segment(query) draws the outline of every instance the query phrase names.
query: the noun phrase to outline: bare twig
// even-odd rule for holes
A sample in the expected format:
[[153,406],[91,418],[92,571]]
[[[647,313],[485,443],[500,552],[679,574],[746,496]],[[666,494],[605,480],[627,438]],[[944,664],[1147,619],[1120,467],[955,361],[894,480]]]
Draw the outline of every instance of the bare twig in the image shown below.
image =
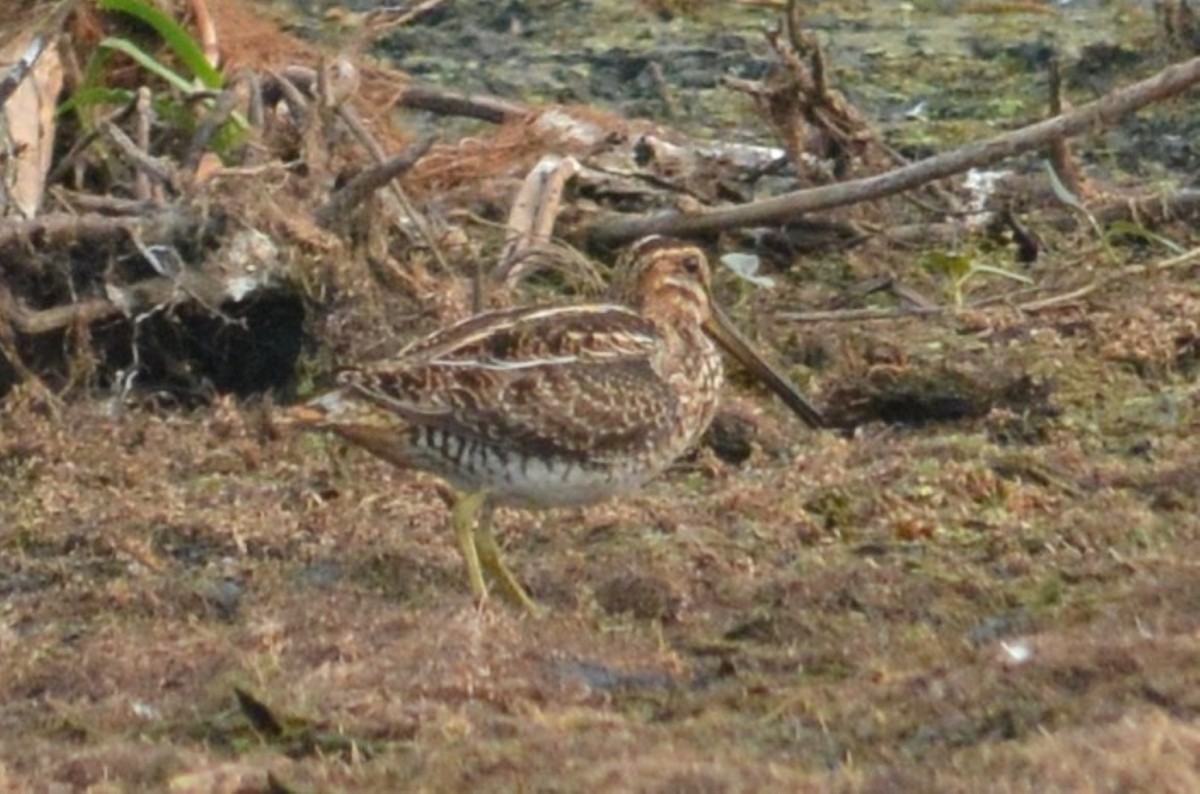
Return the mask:
[[[1175,193],[1147,195],[1109,201],[1093,211],[1094,218],[1102,225],[1121,220],[1128,220],[1141,225],[1153,226],[1184,219],[1200,219],[1200,190],[1182,190]],[[950,242],[961,236],[962,228],[952,223],[935,222],[883,227],[876,225],[863,225],[866,231],[885,240],[890,244],[926,247],[931,244]],[[1004,217],[1010,210],[1001,210],[1000,220],[1008,225],[1018,246],[1027,247],[1035,253],[1038,246],[1035,236],[1013,219]],[[1052,206],[1039,216],[1040,224],[1063,229],[1068,220],[1074,221],[1077,215]],[[1029,261],[1030,253],[1022,253],[1023,261]]]
[[161,205],[151,201],[142,201],[104,194],[97,194],[73,191],[60,187],[52,187],[50,193],[60,205],[77,212],[93,212],[111,216],[141,216],[161,209]]
[[320,70],[298,65],[287,66],[281,73],[273,74],[274,81],[266,86],[268,101],[274,101],[275,90],[282,91],[288,101],[307,106],[311,98],[321,107],[339,107],[348,99],[356,94],[361,83],[361,76],[358,69],[348,58],[338,57],[331,64],[322,63]]
[[[38,310],[26,309],[0,282],[0,327],[7,326],[24,335],[38,335],[77,325],[85,326],[120,316],[131,317],[181,299],[191,300],[231,324],[242,323],[220,312],[220,304],[233,295],[231,283],[213,277],[206,272],[189,268],[173,272],[166,268],[155,268],[167,271],[166,275],[154,276],[126,286],[105,285],[106,297],[89,297],[69,304]],[[150,250],[141,245],[144,254]]]
[[769,79],[761,82],[725,78],[725,85],[752,96],[762,115],[771,123],[795,170],[806,183],[834,181],[835,173],[843,174],[857,162],[864,161],[870,153],[869,147],[879,137],[871,128],[866,117],[842,93],[829,85],[824,53],[815,36],[803,29],[804,11],[799,3],[789,0],[781,27],[766,31],[765,36],[782,69]]
[[169,207],[153,213],[139,216],[112,217],[93,213],[80,214],[52,213],[30,219],[0,221],[0,253],[11,254],[15,248],[32,245],[45,248],[75,244],[94,244],[121,240],[135,234],[146,244],[171,241],[182,235],[194,235],[200,223],[199,219],[177,207]]
[[[450,273],[450,268],[436,238],[423,215],[418,211],[400,184],[393,181],[390,187],[397,200],[431,250],[436,260],[444,272]],[[335,110],[339,117],[379,164],[387,159],[382,147],[370,132],[349,103],[344,103]]]
[[[148,152],[150,145],[150,135],[152,124],[153,110],[151,106],[151,96],[150,89],[145,86],[140,86],[136,93],[134,122],[136,143],[139,152]],[[148,201],[155,197],[153,188],[146,170],[139,168],[135,170],[134,187],[134,196],[141,201]]]
[[[273,95],[275,90],[281,95],[287,106],[297,128],[302,129],[306,128],[310,111],[310,103],[297,83],[293,68],[289,68],[280,73],[272,73],[273,81],[263,86],[264,95],[268,102],[272,104],[278,99]],[[315,78],[316,71],[305,69],[309,76],[311,85]]]
[[[1077,161],[1072,154],[1069,142],[1065,136],[1052,139],[1049,144],[1047,154],[1051,166],[1064,186],[1073,194],[1081,198],[1086,198],[1084,178]],[[1063,94],[1060,64],[1058,58],[1052,58],[1049,67],[1049,109],[1053,117],[1063,113],[1067,108]]]
[[100,128],[106,123],[119,124],[128,119],[136,110],[137,102],[136,97],[123,106],[113,111],[98,123],[96,128],[81,136],[58,162],[47,176],[47,184],[57,184],[75,163],[80,154],[100,137]]
[[318,107],[323,108],[327,108],[334,107],[330,86],[331,74],[331,69],[325,60],[322,58],[316,71],[317,77],[315,84],[315,94]]
[[256,71],[248,69],[245,73],[249,93],[248,112],[248,123],[252,129],[261,130],[265,119],[265,115],[261,81]]
[[90,297],[68,304],[34,311],[23,306],[0,286],[0,321],[7,321],[17,332],[27,335],[39,335],[76,325],[85,326],[120,316],[131,317],[148,309],[165,305],[184,293],[175,279],[155,276],[124,287],[107,287],[109,297]]
[[160,184],[174,190],[177,184],[175,167],[169,162],[163,159],[154,157],[140,148],[116,125],[110,122],[101,122],[100,127],[101,131],[121,152],[137,170],[145,173]]
[[603,246],[612,246],[649,234],[692,235],[759,224],[781,223],[802,213],[887,197],[966,170],[991,164],[1022,152],[1043,147],[1056,138],[1075,135],[1107,125],[1134,110],[1178,93],[1200,81],[1200,57],[1164,69],[1152,77],[1111,93],[1068,114],[1041,122],[876,176],[807,190],[798,191],[735,207],[685,215],[672,212],[646,217],[607,216],[593,223],[588,230],[592,241]]
[[1161,223],[1169,220],[1200,216],[1200,190],[1183,190],[1173,194],[1144,196],[1124,201],[1114,202],[1098,209],[1094,214],[1100,223],[1110,223],[1115,220],[1126,219],[1144,223]]
[[194,175],[199,167],[202,157],[214,135],[232,116],[239,103],[245,100],[248,71],[242,71],[231,80],[208,113],[198,126],[189,143],[182,165],[183,171]]
[[437,138],[430,136],[409,147],[403,152],[371,168],[364,170],[333,195],[329,200],[316,214],[318,223],[327,228],[343,218],[348,212],[362,203],[374,192],[389,184],[392,180],[410,170],[431,147]]
[[[89,298],[73,303],[40,310],[29,310],[13,301],[5,305],[0,305],[0,312],[16,331],[25,335],[40,335],[78,324],[85,326],[121,315],[122,311],[119,306],[104,298]],[[164,278],[157,281],[166,283],[169,287],[170,282]]]
[[396,102],[397,106],[411,109],[428,111],[439,115],[456,116],[476,119],[492,123],[499,124],[526,116],[530,110],[527,106],[508,100],[486,96],[467,96],[445,91],[431,87],[407,87]]
[[386,6],[375,9],[368,13],[364,20],[364,31],[367,35],[376,37],[383,33],[405,25],[435,10],[445,2],[445,0],[425,0],[410,8],[400,9],[394,6]]
[[[887,320],[924,316],[939,316],[959,311],[959,307],[940,306],[910,306],[894,308],[871,308],[811,311],[801,312],[780,312],[775,315],[778,319],[799,324],[827,322],[861,322]],[[977,308],[974,304],[965,308]]]
[[[467,117],[498,124],[525,117],[530,111],[529,107],[521,103],[496,97],[480,95],[466,96],[431,86],[409,86],[404,89],[395,102],[395,106],[415,110],[424,110],[440,115]],[[317,83],[318,75],[316,70],[298,65],[288,67],[277,77],[280,81],[279,89],[287,92],[281,81],[285,80],[291,84],[292,89],[314,96],[318,93]]]

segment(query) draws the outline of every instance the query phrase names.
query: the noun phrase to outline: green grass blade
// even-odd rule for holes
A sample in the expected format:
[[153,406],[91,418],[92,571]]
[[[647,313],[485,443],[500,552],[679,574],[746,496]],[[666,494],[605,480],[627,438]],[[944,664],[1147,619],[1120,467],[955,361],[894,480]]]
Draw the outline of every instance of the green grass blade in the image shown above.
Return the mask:
[[1178,255],[1184,253],[1186,249],[1171,239],[1153,232],[1140,225],[1130,221],[1118,220],[1109,224],[1106,234],[1111,238],[1121,236],[1126,236],[1141,240],[1147,243],[1157,244],[1167,249],[1171,254]]
[[[108,51],[97,47],[93,51],[83,72],[79,87],[75,93],[83,94],[103,88],[103,73],[112,54]],[[86,111],[98,103],[89,101],[85,98],[77,99],[73,96],[64,103],[60,110],[75,109],[81,129],[92,131],[93,127],[92,120]]]
[[1092,228],[1108,258],[1114,264],[1119,264],[1118,259],[1095,215],[1089,211],[1084,203],[1063,183],[1054,167],[1047,161],[1043,161],[1044,168],[1050,180],[1052,189],[1056,197],[1069,208],[1086,219]]
[[154,29],[193,75],[207,88],[218,89],[222,87],[224,80],[219,71],[207,60],[198,41],[172,18],[145,0],[99,0],[98,5],[101,9],[121,12],[137,18]]
[[133,91],[127,89],[111,88],[100,86],[92,86],[79,89],[58,107],[57,113],[63,114],[76,110],[82,110],[98,105],[113,105],[118,106],[127,104],[132,101],[135,95]]
[[185,78],[167,67],[136,45],[126,39],[110,37],[102,41],[98,46],[103,48],[121,52],[131,58],[146,70],[164,79],[172,86],[186,94],[192,93],[193,85]]
[[984,264],[973,264],[970,275],[978,273],[993,275],[1010,279],[1028,285],[1033,285],[1035,282],[1029,277],[1023,274],[1002,268]]

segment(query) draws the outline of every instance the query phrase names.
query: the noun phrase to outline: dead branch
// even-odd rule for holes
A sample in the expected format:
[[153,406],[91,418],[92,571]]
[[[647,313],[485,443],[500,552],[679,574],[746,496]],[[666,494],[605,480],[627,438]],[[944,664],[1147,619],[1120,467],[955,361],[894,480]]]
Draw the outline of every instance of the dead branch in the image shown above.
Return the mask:
[[[73,326],[85,326],[120,316],[132,317],[177,301],[190,301],[230,323],[239,322],[223,314],[219,308],[226,300],[242,300],[246,293],[245,279],[216,277],[200,269],[167,267],[161,262],[154,267],[162,274],[127,285],[104,284],[105,297],[90,297],[68,304],[34,311],[22,305],[4,284],[0,282],[0,329],[6,325],[23,335],[39,335]],[[150,260],[149,248],[143,244],[137,245]]]
[[280,92],[289,104],[307,106],[309,99],[316,100],[318,106],[329,108],[341,107],[351,97],[357,94],[361,84],[361,73],[348,58],[340,57],[318,69],[297,65],[289,66],[277,74],[272,74],[272,80],[264,83],[264,100],[269,104],[277,102]]
[[6,319],[8,315],[7,310],[12,303],[11,295],[3,283],[0,283],[0,363],[7,363],[17,375],[19,380],[29,385],[53,412],[57,415],[61,406],[60,400],[24,362],[17,347],[16,330],[11,322]]
[[[393,194],[403,210],[428,245],[443,272],[450,273],[451,269],[425,216],[419,212],[400,184],[392,180],[390,187]],[[367,128],[350,103],[343,103],[336,110],[338,117],[378,163],[382,163],[387,159],[383,148]]]
[[36,218],[20,220],[12,219],[0,222],[0,253],[10,255],[23,246],[49,248],[79,244],[93,245],[123,240],[135,235],[147,245],[168,242],[187,235],[195,235],[201,220],[179,207],[169,207],[155,212],[137,216],[114,217],[93,213],[78,215],[63,213],[51,213]]
[[271,73],[271,80],[263,82],[262,93],[264,104],[274,105],[281,99],[285,102],[297,128],[302,129],[306,128],[310,111],[309,102],[300,86],[298,86],[295,71],[299,70],[308,76],[310,86],[316,81],[316,71],[299,67],[290,67],[281,73]]
[[47,184],[58,184],[76,162],[78,157],[92,145],[101,135],[100,130],[105,123],[119,124],[124,122],[136,112],[137,106],[137,99],[135,95],[135,98],[106,116],[97,124],[95,129],[89,131],[78,138],[67,152],[50,171],[47,177]]
[[745,205],[685,215],[674,212],[632,218],[609,215],[594,222],[586,231],[592,242],[601,246],[613,246],[650,234],[696,235],[758,224],[781,223],[802,213],[884,198],[974,168],[989,165],[1017,154],[1047,146],[1051,141],[1104,127],[1137,109],[1172,96],[1200,82],[1200,57],[1164,69],[1152,77],[1113,92],[1072,112],[948,152],[877,176],[785,194]]
[[343,218],[353,209],[361,204],[372,194],[412,168],[428,151],[436,140],[436,136],[428,136],[397,155],[360,173],[334,194],[329,200],[316,214],[317,223],[328,228]]
[[346,57],[337,57],[329,64],[323,60],[317,72],[316,93],[318,104],[321,108],[334,108],[341,107],[351,97],[357,94],[361,85],[361,76],[357,67]]
[[243,71],[231,79],[208,113],[198,126],[190,141],[183,160],[182,169],[187,173],[194,175],[199,167],[203,155],[217,131],[231,118],[238,105],[246,100],[249,71]]
[[[38,335],[77,325],[86,326],[124,314],[123,307],[105,298],[88,298],[69,304],[41,310],[31,310],[23,306],[5,289],[0,286],[0,320],[7,322],[16,331],[25,335]],[[159,277],[142,282],[138,286],[138,294],[146,296],[147,302],[138,304],[144,306],[161,304],[169,300],[175,287],[171,280]]]
[[[1082,199],[1086,198],[1086,180],[1066,138],[1062,137],[1050,141],[1047,154],[1048,159],[1058,178],[1069,191]],[[1068,110],[1069,106],[1063,94],[1061,68],[1058,58],[1052,58],[1049,67],[1049,108],[1052,115],[1057,116]]]
[[258,74],[253,71],[245,71],[249,97],[247,114],[249,126],[255,130],[261,130],[265,121],[265,112],[262,91],[262,82]]
[[118,316],[133,317],[149,310],[164,306],[182,297],[192,300],[217,314],[215,307],[229,295],[228,286],[198,271],[185,271],[174,277],[159,276],[148,278],[127,286],[106,285],[106,297],[91,297],[68,304],[40,310],[31,310],[25,307],[0,284],[0,322],[6,322],[18,332],[27,335],[40,335],[72,326],[86,326]]
[[[135,125],[135,141],[138,153],[144,153],[149,151],[152,122],[151,93],[149,88],[141,85],[136,92],[134,121]],[[150,181],[150,177],[146,169],[136,168],[134,178],[134,196],[141,201],[148,201],[162,196],[161,187],[157,191]]]
[[139,216],[157,211],[162,205],[152,201],[142,201],[110,195],[100,195],[69,190],[61,187],[52,187],[49,192],[58,204],[75,212],[90,212],[113,216]]
[[123,156],[140,172],[144,173],[161,185],[176,190],[178,182],[176,170],[170,162],[153,156],[142,149],[115,124],[108,122],[101,122],[99,126],[101,131],[120,151]]
[[[1132,197],[1126,200],[1114,200],[1095,210],[1093,214],[1098,224],[1105,225],[1121,220],[1150,227],[1189,218],[1200,218],[1200,190],[1183,190],[1173,194]],[[933,222],[884,227],[876,224],[862,225],[865,235],[844,239],[844,247],[852,247],[872,235],[881,238],[891,245],[925,247],[934,244],[947,244],[961,237],[962,229],[955,223]],[[1054,228],[1067,229],[1076,222],[1078,216],[1072,212],[1065,212],[1060,208],[1049,208],[1039,219],[1039,223]],[[999,218],[1009,229],[1017,245],[1037,245],[1036,240],[1021,240],[1030,233],[1013,218],[1011,209],[1001,209]]]
[[[784,13],[782,26],[765,32],[767,42],[775,54],[778,68],[763,81],[744,80],[727,76],[722,80],[725,86],[751,97],[761,114],[773,128],[801,182],[808,184],[826,184],[848,176],[857,163],[879,163],[871,171],[904,163],[890,160],[889,150],[878,145],[879,136],[872,128],[865,114],[858,110],[841,92],[830,85],[824,52],[815,36],[804,29],[804,9],[794,0],[790,0]],[[875,148],[886,154],[884,159],[870,157]]]
[[1117,220],[1129,220],[1139,223],[1159,224],[1172,220],[1200,216],[1200,190],[1184,190],[1174,194],[1144,196],[1122,201],[1114,202],[1098,210],[1095,214],[1098,221],[1102,223],[1110,223]]
[[[949,314],[959,310],[959,307],[939,306],[925,307],[911,306],[896,308],[868,308],[795,312],[783,312],[773,315],[779,319],[798,324],[807,324],[825,322],[862,322],[897,319],[921,316],[939,316]],[[978,308],[974,303],[961,308]]]
[[407,87],[396,102],[396,106],[411,109],[428,111],[439,115],[467,117],[498,124],[525,117],[531,109],[519,103],[494,97],[482,96],[467,96],[430,87]]
[[394,6],[387,6],[375,9],[367,13],[364,19],[363,27],[364,35],[376,38],[384,33],[405,25],[435,10],[445,2],[445,0],[425,0],[410,8],[398,8]]

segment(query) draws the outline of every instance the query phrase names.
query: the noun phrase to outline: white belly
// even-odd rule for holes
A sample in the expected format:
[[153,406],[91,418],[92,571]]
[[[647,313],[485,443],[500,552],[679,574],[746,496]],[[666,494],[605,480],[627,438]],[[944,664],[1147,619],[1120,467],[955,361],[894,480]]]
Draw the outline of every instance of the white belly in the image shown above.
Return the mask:
[[482,457],[473,467],[456,467],[454,471],[439,472],[457,487],[464,490],[486,489],[498,504],[526,508],[547,508],[583,505],[603,501],[617,495],[635,490],[666,468],[676,455],[653,454],[652,458],[637,458],[606,466],[562,460],[551,462],[538,458],[504,461],[495,456]]

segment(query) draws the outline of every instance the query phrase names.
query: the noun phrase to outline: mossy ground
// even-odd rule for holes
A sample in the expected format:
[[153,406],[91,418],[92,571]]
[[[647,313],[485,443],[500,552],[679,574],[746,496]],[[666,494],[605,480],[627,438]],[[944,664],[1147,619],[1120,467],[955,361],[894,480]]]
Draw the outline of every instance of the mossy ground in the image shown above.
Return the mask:
[[[437,481],[391,468],[326,438],[279,435],[261,404],[226,399],[187,413],[77,398],[55,413],[21,390],[10,395],[0,418],[0,782],[3,790],[180,791],[598,791],[1194,791],[1200,788],[1200,265],[1117,281],[1080,301],[1030,314],[1002,306],[943,318],[795,325],[772,317],[834,298],[847,283],[887,272],[911,273],[917,253],[875,245],[776,274],[782,286],[746,297],[740,307],[784,360],[822,359],[820,367],[795,367],[814,395],[866,395],[906,377],[930,390],[956,384],[1029,384],[1026,397],[999,400],[982,415],[920,426],[868,422],[846,434],[805,432],[764,394],[735,383],[729,403],[758,429],[755,454],[736,467],[703,450],[639,493],[588,510],[497,515],[508,562],[549,611],[541,619],[471,602]],[[1016,67],[960,56],[936,79],[946,110],[973,119],[968,138],[1029,112]],[[1163,258],[1166,250],[1142,244],[1120,247],[1114,264],[1085,225],[1057,234],[1030,276],[1042,282]],[[926,41],[964,41],[957,28],[980,20],[914,4],[908,21],[879,17],[879,4],[827,4],[847,36],[917,29]],[[847,58],[901,58],[907,68],[858,76],[858,91],[892,93],[904,105],[931,59],[892,44],[848,50]],[[1093,39],[1133,47],[1152,25],[1136,4],[1087,4]],[[993,15],[1018,45],[1047,23],[1042,12]],[[718,4],[700,4],[666,31],[712,23]],[[1184,248],[1197,245],[1196,230],[1183,225],[1158,230]],[[1090,143],[1088,159],[1117,162],[1127,155]],[[1163,175],[1162,160],[1145,158],[1142,174]],[[940,282],[927,274],[911,278],[934,291]],[[930,122],[937,145],[954,145]]]

